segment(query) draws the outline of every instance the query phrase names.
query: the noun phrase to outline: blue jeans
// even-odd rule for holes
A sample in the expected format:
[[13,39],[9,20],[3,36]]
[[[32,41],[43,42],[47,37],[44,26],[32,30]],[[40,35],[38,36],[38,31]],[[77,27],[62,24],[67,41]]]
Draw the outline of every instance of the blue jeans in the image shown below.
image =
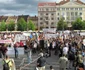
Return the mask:
[[15,58],[18,58],[18,48],[14,48],[15,52]]

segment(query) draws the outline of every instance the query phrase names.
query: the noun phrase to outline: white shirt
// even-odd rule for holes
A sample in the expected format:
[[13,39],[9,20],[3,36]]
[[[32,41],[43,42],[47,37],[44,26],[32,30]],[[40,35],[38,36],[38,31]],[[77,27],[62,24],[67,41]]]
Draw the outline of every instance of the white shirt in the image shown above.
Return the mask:
[[68,47],[64,47],[63,50],[63,54],[66,54],[67,56],[68,52]]

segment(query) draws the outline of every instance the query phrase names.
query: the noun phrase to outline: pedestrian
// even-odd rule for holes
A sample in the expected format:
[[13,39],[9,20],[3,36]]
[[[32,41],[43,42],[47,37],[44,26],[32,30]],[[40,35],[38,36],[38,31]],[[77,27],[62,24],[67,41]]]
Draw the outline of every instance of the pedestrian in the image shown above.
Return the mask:
[[45,65],[46,61],[44,57],[43,58],[43,53],[40,53],[40,57],[37,61],[37,66],[38,70],[45,70]]
[[63,56],[59,58],[59,64],[60,70],[66,70],[68,63],[68,59],[64,53]]
[[6,56],[3,60],[3,70],[12,70],[12,64],[13,64],[10,58],[6,55]]

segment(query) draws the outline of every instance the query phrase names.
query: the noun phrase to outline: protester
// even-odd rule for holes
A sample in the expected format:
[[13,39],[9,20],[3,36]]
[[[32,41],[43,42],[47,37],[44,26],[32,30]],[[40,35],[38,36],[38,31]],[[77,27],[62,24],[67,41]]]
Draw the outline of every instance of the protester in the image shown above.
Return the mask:
[[19,42],[16,42],[14,45],[15,57],[16,58],[18,58],[18,53],[19,55],[18,50],[19,45],[20,46]]
[[37,61],[37,66],[39,70],[45,70],[45,65],[46,61],[44,57],[43,58],[43,53],[40,53],[40,57]]
[[51,67],[50,65],[50,70],[54,70],[52,65]]
[[64,53],[63,56],[59,58],[59,66],[60,70],[66,70],[68,62],[68,59]]
[[6,55],[6,56],[3,60],[3,70],[12,70],[12,65],[13,63],[11,59]]
[[6,44],[2,44],[2,49],[1,47],[3,56],[5,58],[7,51],[8,51],[7,46]]
[[0,44],[0,58],[2,58],[2,46]]

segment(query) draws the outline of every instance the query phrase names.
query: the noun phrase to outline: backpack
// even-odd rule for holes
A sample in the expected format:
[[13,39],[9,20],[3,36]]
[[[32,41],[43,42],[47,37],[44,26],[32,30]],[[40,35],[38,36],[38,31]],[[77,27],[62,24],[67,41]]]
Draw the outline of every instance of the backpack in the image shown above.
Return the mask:
[[3,70],[9,70],[10,69],[9,65],[10,59],[6,64],[6,61],[4,59]]

